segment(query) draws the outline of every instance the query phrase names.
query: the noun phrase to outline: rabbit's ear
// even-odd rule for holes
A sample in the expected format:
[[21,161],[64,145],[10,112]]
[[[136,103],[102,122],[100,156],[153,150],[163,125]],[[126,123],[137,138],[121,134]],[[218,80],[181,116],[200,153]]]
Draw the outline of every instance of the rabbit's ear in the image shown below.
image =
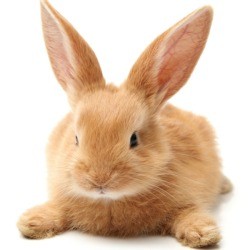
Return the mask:
[[124,87],[132,91],[136,94],[141,93],[146,100],[150,102],[150,104],[157,108],[166,100],[176,93],[186,82],[193,70],[201,54],[206,42],[210,29],[212,18],[212,11],[211,7],[205,7],[192,13],[160,36],[149,46],[139,58],[131,70]]
[[59,82],[71,98],[77,97],[82,91],[98,88],[105,86],[105,82],[97,59],[94,53],[90,47],[67,20],[62,16],[45,0],[41,0],[41,12],[44,36],[45,41],[50,60],[55,74]]

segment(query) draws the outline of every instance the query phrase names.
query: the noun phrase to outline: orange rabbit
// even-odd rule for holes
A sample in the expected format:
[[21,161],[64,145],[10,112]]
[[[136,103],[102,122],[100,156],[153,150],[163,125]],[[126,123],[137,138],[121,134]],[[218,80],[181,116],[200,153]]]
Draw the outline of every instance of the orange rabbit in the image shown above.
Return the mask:
[[212,20],[212,8],[206,7],[195,11],[158,37],[143,53],[132,68],[127,78],[120,88],[106,84],[95,54],[72,26],[45,0],[41,4],[44,37],[52,67],[59,82],[68,95],[71,111],[58,125],[51,135],[47,150],[49,186],[49,199],[47,203],[30,209],[21,216],[17,226],[23,235],[29,238],[43,238],[52,236],[67,230],[76,229],[97,235],[134,236],[144,234],[171,234],[184,244],[193,247],[199,247],[216,244],[221,238],[217,225],[208,211],[220,194],[230,191],[231,185],[221,172],[221,164],[217,151],[213,129],[204,118],[179,109],[169,104],[164,105],[187,81],[205,45]]

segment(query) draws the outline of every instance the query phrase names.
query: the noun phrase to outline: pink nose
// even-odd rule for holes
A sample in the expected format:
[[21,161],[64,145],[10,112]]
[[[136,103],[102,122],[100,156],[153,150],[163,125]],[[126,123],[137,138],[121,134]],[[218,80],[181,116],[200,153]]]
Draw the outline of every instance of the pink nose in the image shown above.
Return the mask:
[[104,190],[106,189],[105,186],[107,182],[108,181],[102,182],[104,181],[100,182],[102,181],[95,181],[92,179],[88,179],[88,181],[95,190],[100,194],[105,194],[106,191]]
[[98,192],[101,194],[105,194],[105,191],[103,187],[101,186],[97,188]]
[[105,194],[105,190],[103,186],[98,186],[97,185],[96,190],[99,194]]

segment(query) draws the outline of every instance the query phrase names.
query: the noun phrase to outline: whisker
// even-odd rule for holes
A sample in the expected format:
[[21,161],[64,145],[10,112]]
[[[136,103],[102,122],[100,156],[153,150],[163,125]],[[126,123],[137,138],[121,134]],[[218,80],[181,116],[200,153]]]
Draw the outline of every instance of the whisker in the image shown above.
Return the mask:
[[[173,202],[175,202],[175,204],[178,204],[178,200],[170,193],[167,190],[163,189],[157,185],[156,184],[148,183],[147,184],[148,188],[149,187],[146,192],[153,191],[153,188],[155,192],[156,191],[160,194],[167,198]],[[138,181],[143,184],[145,184],[145,180],[134,177],[131,177],[132,180],[134,180]],[[159,179],[154,179],[157,181],[159,181]],[[170,187],[166,185],[168,184],[166,184],[164,185],[167,187]]]

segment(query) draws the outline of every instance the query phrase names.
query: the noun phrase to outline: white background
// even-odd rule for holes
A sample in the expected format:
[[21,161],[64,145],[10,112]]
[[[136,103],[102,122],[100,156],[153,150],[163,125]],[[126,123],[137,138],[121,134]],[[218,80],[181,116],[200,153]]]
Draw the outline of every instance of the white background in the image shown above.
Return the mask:
[[[249,198],[250,182],[249,177],[250,131],[249,113],[250,107],[249,88],[250,82],[249,71],[250,19],[248,1],[210,0],[146,0],[142,1],[122,0],[93,0],[89,1],[65,0],[51,0],[52,4],[75,26],[96,52],[107,80],[119,84],[126,76],[131,66],[142,51],[154,38],[191,11],[206,4],[213,5],[215,14],[213,25],[207,46],[189,82],[170,102],[178,106],[206,116],[213,124],[217,132],[219,145],[224,167],[224,173],[233,181],[235,188],[233,193],[223,197],[214,211],[224,237],[219,248],[224,250],[239,249],[247,249],[249,240],[250,206]],[[169,237],[145,237],[126,240],[96,237],[76,232],[71,232],[46,240],[28,240],[21,237],[15,225],[19,216],[25,209],[45,201],[47,196],[45,157],[44,150],[49,133],[53,127],[69,109],[65,95],[57,83],[50,67],[44,45],[41,29],[39,0],[0,0],[0,156],[0,214],[1,218],[0,233],[1,237],[0,248],[11,249],[56,249],[86,249],[185,249],[178,242]]]

